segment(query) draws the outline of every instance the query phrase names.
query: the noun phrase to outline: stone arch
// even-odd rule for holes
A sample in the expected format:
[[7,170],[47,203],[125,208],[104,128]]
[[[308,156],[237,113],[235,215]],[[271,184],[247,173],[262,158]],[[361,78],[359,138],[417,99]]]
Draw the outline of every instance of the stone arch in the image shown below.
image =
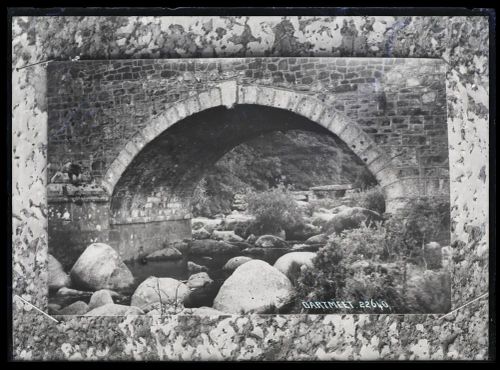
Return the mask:
[[415,180],[402,178],[393,164],[393,159],[381,148],[374,141],[357,123],[332,106],[309,94],[280,88],[257,85],[244,85],[232,80],[218,84],[211,89],[194,95],[184,100],[174,103],[163,112],[153,117],[148,125],[132,137],[113,162],[106,173],[102,181],[102,185],[111,197],[121,176],[132,161],[141,151],[145,146],[177,122],[187,117],[211,108],[222,106],[230,108],[238,104],[251,104],[283,109],[302,116],[324,127],[343,141],[366,165],[368,169],[375,177],[386,194],[387,211],[391,212],[397,210],[408,196],[405,192],[415,186]]

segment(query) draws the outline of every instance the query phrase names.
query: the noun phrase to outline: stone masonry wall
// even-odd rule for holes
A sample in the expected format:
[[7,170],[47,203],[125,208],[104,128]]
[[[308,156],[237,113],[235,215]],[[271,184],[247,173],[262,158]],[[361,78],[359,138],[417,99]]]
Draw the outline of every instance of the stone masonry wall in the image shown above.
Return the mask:
[[392,156],[397,157],[398,165],[404,176],[423,176],[446,180],[448,176],[446,109],[446,98],[443,63],[435,60],[416,60],[392,59],[380,60],[361,58],[348,63],[343,59],[311,58],[260,58],[247,60],[239,59],[222,63],[216,60],[184,61],[157,60],[91,61],[52,63],[48,66],[49,175],[53,174],[67,161],[80,162],[92,179],[100,179],[121,150],[135,133],[143,128],[151,117],[174,103],[198,92],[204,91],[222,80],[235,79],[240,83],[274,86],[303,92],[318,97],[358,123],[385,150]]

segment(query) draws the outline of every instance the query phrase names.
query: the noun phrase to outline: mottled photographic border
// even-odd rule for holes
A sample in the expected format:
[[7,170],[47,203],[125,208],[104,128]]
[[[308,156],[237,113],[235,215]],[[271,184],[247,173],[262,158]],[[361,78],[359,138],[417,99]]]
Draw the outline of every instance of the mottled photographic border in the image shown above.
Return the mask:
[[[488,237],[493,228],[488,222],[488,180],[491,176],[488,167],[488,130],[490,98],[489,68],[493,66],[488,55],[492,13],[442,10],[427,16],[398,15],[391,17],[397,26],[379,38],[370,38],[375,29],[354,22],[351,39],[355,41],[350,50],[332,49],[332,56],[355,56],[442,57],[449,66],[447,81],[450,151],[451,185],[454,261],[453,313],[437,321],[435,315],[361,315],[289,317],[234,317],[206,320],[193,317],[171,317],[159,319],[128,317],[81,319],[75,318],[55,324],[27,304],[13,301],[13,359],[20,360],[57,359],[214,360],[346,359],[488,359],[488,308],[485,289],[488,284]],[[76,51],[91,56],[113,56],[103,40],[93,46],[80,39],[91,37],[97,23],[111,28],[113,21],[105,17],[75,27],[89,30],[75,35],[61,30],[68,20],[60,18],[61,25],[47,23],[39,36],[33,34],[33,19],[20,18],[12,21],[12,149],[17,146],[18,152],[12,154],[12,171],[13,293],[43,309],[47,306],[42,287],[46,280],[46,221],[44,215],[44,169],[43,162],[46,140],[43,136],[46,105],[43,100],[44,62],[54,57],[65,59]],[[271,51],[281,55],[328,54],[321,47],[332,38],[347,36],[338,29],[309,46],[297,39],[295,32],[303,36],[308,24],[318,25],[332,20],[323,15],[306,19],[302,29],[284,36],[277,45],[260,45],[249,36],[245,22],[234,18],[236,30],[231,43],[242,46],[218,56],[239,55],[250,56]],[[184,52],[191,56],[203,55],[204,48],[197,47],[195,19],[183,19],[184,39],[190,40],[193,49]],[[31,160],[38,164],[31,173],[19,172]],[[112,337],[101,335],[111,324],[115,328]],[[266,20],[275,26],[283,19],[276,15]],[[127,47],[134,48],[141,40],[129,40]],[[232,344],[235,336],[243,339],[242,344]],[[154,18],[133,21],[150,24]],[[117,55],[133,55],[137,51],[121,52]],[[125,17],[118,20],[126,25],[128,21]],[[367,51],[366,44],[376,47]],[[256,42],[255,50],[248,45]],[[378,14],[374,20],[385,18]],[[343,14],[347,18],[360,19]]]

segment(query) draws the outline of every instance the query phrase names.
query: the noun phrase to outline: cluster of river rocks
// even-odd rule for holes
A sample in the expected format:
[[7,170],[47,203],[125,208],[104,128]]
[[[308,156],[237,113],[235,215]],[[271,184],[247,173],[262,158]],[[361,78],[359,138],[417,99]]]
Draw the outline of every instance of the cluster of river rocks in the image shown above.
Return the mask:
[[[253,220],[250,216],[238,213],[217,219],[200,218],[193,220],[193,240],[173,243],[144,257],[148,261],[187,259],[188,280],[151,276],[139,284],[131,296],[129,304],[121,304],[126,300],[122,292],[134,287],[134,277],[115,249],[103,243],[92,243],[80,256],[68,274],[54,257],[49,254],[49,289],[54,292],[56,297],[74,296],[80,298],[65,307],[51,303],[48,310],[53,314],[98,316],[147,314],[152,315],[175,314],[192,314],[215,315],[251,313],[273,313],[289,305],[294,297],[293,275],[297,275],[297,270],[312,266],[316,251],[327,242],[329,233],[352,227],[368,220],[379,219],[380,215],[375,212],[358,207],[344,207],[327,213],[315,215],[316,219],[302,231],[302,237],[309,236],[304,242],[294,244],[284,239],[283,235],[264,235],[257,237],[252,234],[245,239],[234,231],[238,225],[249,224]],[[223,268],[226,278],[220,286],[209,276],[207,267],[188,260],[192,256],[210,258],[217,255],[229,256]],[[198,298],[211,295],[210,307]],[[441,250],[439,245],[430,248]]]
[[[113,248],[103,243],[94,243],[87,247],[72,268],[69,274],[64,273],[61,265],[53,256],[49,256],[49,288],[57,291],[56,296],[80,296],[80,299],[63,308],[53,303],[49,307],[52,314],[97,316],[146,314],[155,315],[178,313],[210,314],[264,313],[280,308],[289,303],[293,296],[293,286],[288,276],[291,266],[295,263],[301,266],[312,266],[312,260],[315,256],[315,252],[292,252],[284,254],[272,265],[262,260],[237,254],[226,262],[223,268],[228,277],[219,288],[211,307],[193,307],[196,297],[208,290],[212,290],[214,282],[208,274],[205,266],[188,261],[189,278],[184,281],[168,278],[149,277],[137,286],[131,297],[130,305],[118,304],[124,297],[120,292],[134,285],[134,276]],[[258,238],[255,244],[261,246],[256,248],[272,248],[273,243],[285,243],[282,239],[269,235]],[[153,258],[158,260],[160,253],[155,253]],[[174,255],[164,251],[163,255]],[[79,287],[78,291],[69,287]],[[211,241],[217,243],[227,243],[220,241]]]

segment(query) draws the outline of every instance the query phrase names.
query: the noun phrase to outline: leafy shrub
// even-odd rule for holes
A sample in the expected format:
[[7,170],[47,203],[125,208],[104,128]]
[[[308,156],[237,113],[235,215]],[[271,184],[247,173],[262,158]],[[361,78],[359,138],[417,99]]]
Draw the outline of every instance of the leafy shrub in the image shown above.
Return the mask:
[[[427,270],[409,263],[406,254],[409,250],[400,244],[404,240],[403,229],[390,229],[384,224],[378,223],[373,227],[363,227],[345,231],[338,235],[332,234],[326,246],[319,250],[313,262],[314,267],[301,271],[296,283],[297,301],[327,301],[333,298],[356,302],[370,299],[383,300],[389,304],[391,312],[445,312],[450,303],[449,278],[447,272]],[[340,312],[369,312],[364,309],[348,309]],[[414,271],[410,280],[408,270]]]
[[342,299],[354,302],[357,302],[369,300],[384,301],[388,303],[390,312],[404,312],[408,310],[405,304],[405,300],[403,286],[403,280],[399,278],[401,265],[395,264],[390,268],[381,268],[382,265],[369,261],[367,267],[360,271],[354,273],[351,269],[350,275],[345,278],[345,286],[342,293]]
[[383,234],[366,227],[358,229],[350,230],[340,235],[331,235],[328,244],[324,247],[319,249],[316,256],[313,260],[314,269],[307,269],[303,271],[297,282],[298,295],[308,301],[323,301],[331,299],[333,297],[343,297],[346,284],[346,277],[352,274],[351,267],[352,263],[362,258],[366,255],[372,256],[380,247]]
[[393,215],[386,221],[384,225],[392,245],[394,245],[398,253],[407,257],[408,261],[421,265],[425,265],[424,254],[424,245],[432,241],[439,241],[445,245],[449,244],[449,203],[445,201],[440,201],[424,199],[417,199],[410,202],[405,210],[401,214]]
[[350,197],[354,205],[375,211],[381,214],[385,213],[385,197],[383,192],[381,188],[377,186],[378,187],[373,187],[354,194]]
[[414,200],[409,204],[407,213],[402,215],[406,222],[406,228],[421,245],[432,241],[439,241],[443,238],[448,239],[444,243],[449,244],[450,210],[450,206],[449,201],[424,198]]
[[287,275],[289,279],[292,283],[295,287],[296,286],[301,275],[302,267],[303,266],[295,261],[292,261],[288,270]]
[[255,217],[255,227],[265,232],[273,233],[281,231],[288,227],[295,227],[303,222],[302,212],[297,203],[286,187],[279,185],[279,186],[260,193],[252,192],[246,195],[246,200],[248,207],[248,212]]
[[328,221],[322,225],[322,232],[328,235],[335,232],[335,233],[339,234],[346,230],[351,229],[357,229],[364,226],[375,226],[377,222],[383,221],[379,214],[375,212],[370,210],[349,209],[335,215]]

